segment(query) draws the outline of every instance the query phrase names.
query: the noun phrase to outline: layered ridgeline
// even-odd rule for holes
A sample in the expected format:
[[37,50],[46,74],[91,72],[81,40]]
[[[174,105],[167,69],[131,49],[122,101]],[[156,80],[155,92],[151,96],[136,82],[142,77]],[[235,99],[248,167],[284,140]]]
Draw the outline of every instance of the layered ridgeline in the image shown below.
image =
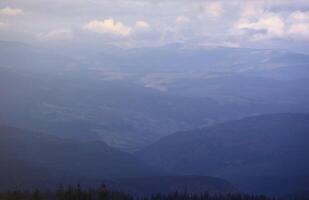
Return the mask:
[[45,48],[14,42],[0,42],[0,117],[4,118],[9,123],[15,126],[57,135],[58,137],[84,140],[96,140],[103,141],[109,145],[127,151],[135,151],[173,132],[201,127],[215,123],[243,117],[254,114],[285,112],[302,112],[309,111],[308,95],[306,85],[308,85],[308,70],[309,56],[283,51],[225,48],[189,48],[179,45],[170,45],[161,47],[132,49],[120,49],[108,46],[87,47],[77,46],[70,50],[66,47],[60,47],[53,50],[50,46]]
[[0,153],[1,157],[0,174],[0,189],[6,188],[10,189],[16,186],[25,187],[54,187],[60,184],[66,184],[70,183],[75,184],[84,182],[90,184],[99,183],[106,179],[154,175],[161,174],[156,170],[152,169],[131,155],[117,150],[109,146],[102,142],[79,142],[71,140],[66,140],[48,135],[19,129],[1,125],[0,128]]
[[201,194],[205,192],[214,193],[227,193],[236,191],[234,187],[228,182],[222,179],[202,176],[168,176],[163,172],[152,168],[143,163],[130,154],[122,152],[111,147],[102,142],[80,142],[72,140],[66,140],[40,133],[23,130],[3,125],[0,125],[0,191],[8,189],[32,189],[36,188],[45,189],[55,189],[61,184],[65,185],[72,184],[81,184],[88,187],[96,186],[104,182],[109,188],[138,195],[148,195],[157,193],[182,192],[188,192],[196,194]]
[[246,191],[273,193],[286,193],[298,191],[308,190],[309,186],[309,159],[308,155],[309,149],[309,114],[272,114],[270,115],[255,116],[228,122],[204,128],[175,133],[162,139],[150,146],[136,153],[136,155],[154,166],[159,167],[175,174],[185,174],[210,175],[227,179],[237,185],[241,190]]

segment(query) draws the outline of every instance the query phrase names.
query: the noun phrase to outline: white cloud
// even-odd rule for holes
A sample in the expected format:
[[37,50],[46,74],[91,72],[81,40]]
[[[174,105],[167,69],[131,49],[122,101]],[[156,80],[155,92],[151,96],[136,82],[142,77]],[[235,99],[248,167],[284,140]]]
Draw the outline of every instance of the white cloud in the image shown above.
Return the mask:
[[146,22],[142,20],[138,21],[135,23],[135,28],[137,29],[146,30],[150,28],[149,24]]
[[288,31],[288,33],[292,34],[293,35],[298,35],[304,37],[309,37],[309,24],[301,23],[297,24],[293,24]]
[[243,14],[241,18],[234,26],[234,32],[241,35],[247,35],[251,40],[256,41],[270,39],[278,39],[301,40],[309,40],[309,12],[297,11],[291,12],[290,14],[286,14],[263,11],[257,8],[254,14],[247,12],[251,9],[246,8],[245,12],[249,14]]
[[307,11],[308,12],[296,11],[292,13],[291,13],[289,17],[289,20],[292,21],[309,21],[309,12]]
[[191,21],[190,20],[190,19],[184,16],[177,16],[176,18],[176,22],[179,24],[185,24]]
[[127,36],[131,34],[132,30],[132,28],[124,25],[123,23],[116,21],[113,19],[107,19],[102,21],[96,20],[94,20],[89,22],[83,26],[84,29],[90,31],[103,34],[109,34],[119,36]]
[[263,4],[264,3],[260,2],[252,1],[254,2],[249,2],[245,3],[243,7],[241,8],[240,15],[243,18],[257,18],[257,17],[262,15],[265,11],[264,7],[263,9]]
[[21,15],[25,13],[24,12],[22,9],[16,8],[6,7],[1,9],[0,10],[0,15],[13,16]]
[[[243,37],[246,36],[251,41],[269,40],[273,39],[288,40],[309,40],[309,12],[300,11],[301,7],[297,8],[300,10],[293,8],[286,7],[283,10],[277,9],[284,5],[289,6],[290,4],[285,1],[286,5],[282,2],[273,3],[262,1],[256,1],[252,2],[248,2],[243,6],[239,15],[240,17],[234,25],[231,32],[237,36]],[[280,6],[276,9],[272,9],[272,6]]]
[[0,20],[0,28],[4,28],[8,27],[8,24],[4,22],[1,22]]
[[309,40],[309,12],[296,11],[292,13],[291,13],[287,20],[287,22],[290,25],[288,29],[287,28],[287,33],[289,37],[290,38],[298,40]]
[[150,30],[150,26],[146,21],[142,20],[136,21],[134,26],[129,26],[125,25],[121,22],[113,19],[106,19],[101,21],[99,20],[94,20],[89,22],[83,26],[83,29],[93,32],[101,34],[106,34],[115,36],[126,37],[133,35],[135,36],[138,34],[144,33],[149,31]]
[[[309,40],[308,25],[309,12],[303,12],[309,8],[308,0],[262,0],[245,1],[241,0],[195,0],[191,1],[185,0],[152,0],[148,1],[140,0],[109,1],[105,0],[93,0],[89,1],[79,0],[46,0],[42,1],[32,0],[10,0],[0,8],[0,16],[2,23],[0,27],[7,27],[7,31],[2,31],[1,35],[13,39],[11,40],[50,39],[73,38],[73,40],[87,40],[121,44],[125,43],[154,46],[176,42],[181,42],[190,45],[200,44],[206,41],[210,44],[226,44],[232,46],[236,43],[246,47],[256,47],[260,44],[271,48],[272,43],[284,48],[288,48],[294,45],[304,45],[303,40]],[[53,30],[57,27],[73,27],[74,38],[69,30]],[[23,17],[7,17],[3,15],[17,15],[26,12]],[[88,34],[93,32],[98,34]]]
[[199,45],[199,46],[203,47],[212,48],[222,47],[235,48],[239,48],[240,46],[239,44],[227,41],[226,42],[224,41],[220,42],[206,42]]
[[224,9],[223,11],[222,3],[220,2],[211,2],[207,4],[206,3],[205,9],[206,13],[213,17],[220,17],[223,13]]
[[213,22],[218,20],[222,18],[225,11],[223,7],[223,3],[219,1],[207,1],[203,2],[203,1],[197,4],[196,5],[198,9],[199,10],[192,10],[190,11],[190,15],[200,21],[211,21]]
[[73,39],[73,32],[71,30],[67,29],[56,29],[58,30],[53,30],[47,33],[42,33],[38,34],[38,36],[40,39],[47,40],[66,40]]
[[240,19],[235,26],[236,29],[245,31],[247,30],[253,32],[253,35],[252,39],[257,40],[265,39],[278,38],[283,37],[285,32],[285,23],[283,19],[280,16],[273,13],[266,13],[262,15],[257,19],[256,20],[252,20],[244,18],[245,19]]

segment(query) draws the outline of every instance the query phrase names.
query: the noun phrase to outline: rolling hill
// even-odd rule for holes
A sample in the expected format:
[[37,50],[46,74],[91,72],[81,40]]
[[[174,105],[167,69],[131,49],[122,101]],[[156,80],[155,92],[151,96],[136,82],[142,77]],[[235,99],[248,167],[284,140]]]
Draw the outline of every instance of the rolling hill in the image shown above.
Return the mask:
[[150,146],[143,149],[135,154],[152,165],[167,170],[171,173],[178,174],[184,174],[207,175],[224,178],[236,184],[241,190],[257,192],[276,193],[291,192],[294,190],[303,190],[308,189],[309,165],[308,153],[309,151],[309,114],[270,114],[250,117],[239,120],[224,123],[204,128],[175,133],[162,139]]
[[[65,47],[56,49],[15,42],[0,42],[0,117],[10,124],[25,129],[35,130],[65,138],[84,141],[102,141],[109,145],[128,152],[134,152],[173,132],[203,127],[216,123],[240,118],[251,115],[284,112],[309,112],[309,106],[306,86],[308,82],[306,78],[308,62],[308,56],[284,51],[225,48],[186,48],[178,44],[154,48],[122,49],[104,46],[85,51],[84,47],[76,47],[72,53]],[[278,76],[272,72],[279,70],[282,76]],[[289,80],[282,80],[282,77],[289,77]],[[293,77],[290,71],[296,72]]]
[[214,193],[229,193],[237,190],[227,181],[222,179],[203,176],[169,176],[161,170],[157,170],[143,163],[130,154],[119,151],[109,146],[102,142],[80,142],[72,140],[67,140],[36,132],[23,130],[1,124],[0,127],[0,191],[14,188],[23,189],[31,189],[35,188],[46,189],[55,189],[60,185],[77,184],[81,184],[85,187],[92,187],[97,186],[104,182],[111,189],[130,193],[136,195],[147,195],[160,193],[187,192],[194,194],[201,194],[205,192]]
[[42,188],[56,187],[60,184],[78,183],[91,184],[98,184],[106,179],[125,178],[163,174],[151,168],[131,155],[127,153],[122,152],[111,147],[102,142],[80,142],[72,140],[67,140],[44,134],[30,131],[27,131],[4,125],[0,125],[0,157],[1,161],[0,170],[0,189],[9,189],[19,186],[23,188],[27,188],[44,187]]

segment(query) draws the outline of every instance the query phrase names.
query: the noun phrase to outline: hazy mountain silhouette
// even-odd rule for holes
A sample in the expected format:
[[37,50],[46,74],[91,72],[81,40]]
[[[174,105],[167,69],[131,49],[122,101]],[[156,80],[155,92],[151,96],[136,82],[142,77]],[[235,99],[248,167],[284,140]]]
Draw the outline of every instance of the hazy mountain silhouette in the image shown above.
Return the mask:
[[149,167],[130,154],[122,152],[111,147],[102,142],[80,142],[72,140],[67,140],[44,134],[30,131],[23,130],[4,125],[0,125],[0,156],[1,160],[0,171],[0,189],[10,189],[16,186],[27,187],[55,187],[61,184],[74,184],[81,183],[90,184],[99,183],[106,179],[123,178],[154,175],[162,173]]
[[[264,73],[283,68],[292,68],[301,63],[298,74],[306,75],[307,56],[283,51],[257,50],[224,48],[202,49],[186,49],[179,45],[171,45],[163,47],[125,50],[117,48],[102,47],[102,49],[96,49],[97,53],[73,56],[64,49],[55,50],[14,42],[0,42],[0,116],[14,126],[56,135],[63,138],[70,138],[85,141],[101,140],[111,146],[132,152],[154,142],[160,138],[174,132],[189,129],[206,126],[215,123],[243,117],[254,114],[285,112],[304,112],[309,111],[309,105],[305,86],[308,81],[304,80],[273,80],[272,78],[256,77],[260,72]],[[269,63],[276,57],[276,68],[263,66],[259,59],[267,59]],[[287,56],[292,58],[288,65],[280,61]],[[236,58],[243,62],[231,64],[232,60]],[[146,66],[143,72],[136,68]],[[154,61],[162,56],[159,63]],[[187,64],[180,67],[183,60]],[[181,55],[180,62],[175,58]],[[148,63],[154,66],[149,68]]]
[[162,139],[150,146],[143,149],[136,154],[141,158],[151,164],[177,174],[185,174],[208,175],[224,178],[231,181],[244,190],[258,192],[287,192],[295,190],[303,190],[308,189],[309,165],[309,159],[307,155],[309,151],[309,114],[273,114],[271,115],[266,115],[250,117],[239,120],[224,123],[205,128],[175,133]]
[[230,183],[222,179],[202,176],[166,176],[163,171],[154,169],[143,163],[130,154],[119,151],[109,146],[102,142],[79,142],[72,140],[66,140],[45,134],[22,130],[1,124],[0,127],[0,156],[1,160],[0,171],[0,191],[13,188],[26,189],[40,188],[43,189],[55,189],[61,184],[81,184],[85,186],[93,187],[104,182],[111,189],[123,191],[138,195],[147,195],[159,193],[184,192],[189,192],[193,194],[201,194],[205,192],[216,193],[224,193],[235,192],[236,190]]

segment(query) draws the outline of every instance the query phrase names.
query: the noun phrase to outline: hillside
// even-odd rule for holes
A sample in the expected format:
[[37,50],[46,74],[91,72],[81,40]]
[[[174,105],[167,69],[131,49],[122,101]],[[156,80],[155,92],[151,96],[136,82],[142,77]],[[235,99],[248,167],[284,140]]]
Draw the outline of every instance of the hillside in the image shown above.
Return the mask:
[[236,192],[237,190],[232,184],[227,181],[223,179],[206,176],[152,176],[150,177],[143,177],[135,178],[119,179],[112,182],[108,182],[109,187],[115,190],[120,190],[127,193],[135,195],[139,195],[164,194],[170,194],[175,192],[193,194],[203,194],[206,192],[214,194],[219,193],[227,193]]
[[296,190],[305,190],[308,185],[309,169],[309,160],[308,156],[309,148],[309,114],[272,114],[268,115],[256,116],[228,122],[200,129],[193,130],[175,133],[162,139],[150,146],[138,152],[136,155],[151,164],[176,174],[184,174],[211,175],[227,179],[239,186],[242,190],[259,192],[278,193]]
[[35,132],[23,130],[1,124],[0,127],[0,156],[1,160],[0,171],[0,191],[13,188],[26,189],[40,188],[41,189],[55,189],[61,184],[65,185],[70,184],[75,185],[79,183],[87,187],[93,187],[99,185],[104,182],[110,188],[114,190],[126,192],[136,195],[147,195],[159,193],[165,194],[176,192],[189,192],[193,194],[201,194],[205,192],[214,193],[225,193],[237,191],[228,181],[222,179],[203,176],[167,176],[162,171],[156,170],[148,166],[129,154],[117,150],[101,142],[79,142],[72,140],[64,140],[57,137]]
[[[43,47],[15,42],[0,42],[0,117],[14,126],[56,135],[58,137],[82,140],[98,140],[124,151],[132,152],[142,148],[173,132],[201,127],[215,123],[239,118],[254,114],[286,112],[305,112],[309,111],[307,90],[306,86],[308,82],[307,77],[308,56],[282,51],[225,48],[204,49],[206,48],[189,49],[179,45],[169,45],[155,48],[121,49],[104,46],[86,53],[84,48],[76,46],[76,53],[68,53],[65,47],[57,49]],[[283,70],[282,76],[277,76],[273,71]],[[289,77],[289,80],[281,80],[283,77]],[[295,72],[296,76],[292,76],[291,70]],[[290,62],[285,62],[288,57]]]
[[1,160],[0,171],[0,189],[9,189],[17,186],[34,188],[35,187],[54,187],[60,184],[78,183],[91,184],[97,184],[106,179],[135,177],[149,175],[162,174],[157,171],[152,169],[138,160],[131,155],[117,150],[109,146],[102,142],[79,142],[72,140],[68,140],[60,139],[56,137],[39,133],[23,130],[3,125],[0,125],[0,156]]

